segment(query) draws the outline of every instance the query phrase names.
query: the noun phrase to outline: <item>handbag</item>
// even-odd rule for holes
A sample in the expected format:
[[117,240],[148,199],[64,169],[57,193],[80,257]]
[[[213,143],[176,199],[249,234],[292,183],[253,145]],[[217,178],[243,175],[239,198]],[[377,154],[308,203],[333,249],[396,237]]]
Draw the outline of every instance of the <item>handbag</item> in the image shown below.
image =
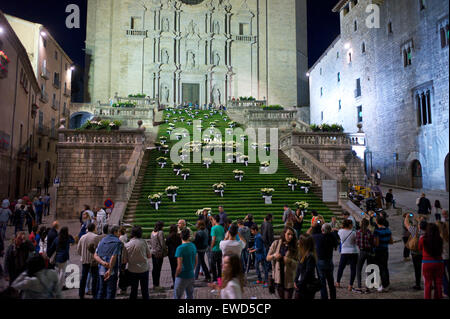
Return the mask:
[[317,277],[314,278],[311,282],[306,284],[306,289],[310,292],[315,294],[316,292],[320,291],[322,287],[322,283],[320,279],[319,272],[317,265],[316,266],[316,271]]
[[341,250],[343,245],[348,238],[352,235],[353,231],[343,240],[345,241],[340,242],[339,247],[339,253],[341,253]]
[[412,251],[419,251],[419,230],[417,229],[414,237],[410,235],[406,244],[405,243],[405,247]]
[[[269,279],[269,284],[268,286],[270,295],[275,293],[275,281],[272,275]],[[281,244],[281,240],[278,240],[278,242],[277,246],[276,251],[280,251],[279,250]],[[272,266],[273,271],[275,271],[275,266],[277,261],[273,262],[271,263],[273,263]]]

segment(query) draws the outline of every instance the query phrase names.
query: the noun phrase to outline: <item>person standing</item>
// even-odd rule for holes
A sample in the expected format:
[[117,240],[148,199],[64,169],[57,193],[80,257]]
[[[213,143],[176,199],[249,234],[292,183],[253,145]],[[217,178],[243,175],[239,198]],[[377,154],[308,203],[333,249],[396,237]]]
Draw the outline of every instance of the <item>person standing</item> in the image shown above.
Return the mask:
[[19,231],[23,231],[23,228],[26,217],[26,212],[25,210],[26,206],[22,204],[21,204],[19,208],[15,210],[13,221],[13,222],[15,229],[15,234],[16,236]]
[[149,284],[149,266],[148,259],[152,257],[151,252],[146,242],[142,237],[142,228],[139,226],[134,226],[131,231],[131,238],[129,242],[124,245],[127,252],[128,269],[130,278],[131,288],[130,299],[137,299],[138,288],[140,283],[142,299],[147,300],[149,299],[149,294],[148,290]]
[[[244,219],[244,225],[251,229],[252,226],[256,224],[253,220],[253,216],[252,214],[248,214]],[[253,247],[254,245],[255,239],[254,235],[250,232],[250,236],[249,238],[248,245],[249,247]],[[255,262],[255,255],[251,253],[250,254],[250,264],[249,262],[250,269],[254,268]]]
[[[317,264],[319,273],[319,277],[322,283],[322,287],[320,291],[322,300],[328,300],[328,295],[332,301],[333,300],[336,299],[336,288],[334,284],[334,279],[333,272],[334,268],[333,259],[333,251],[337,249],[338,243],[337,239],[332,232],[331,224],[325,224],[321,226],[321,233],[314,233],[312,236],[314,240],[318,261],[317,259]],[[328,285],[329,295],[327,290],[327,283]]]
[[424,291],[424,299],[431,299],[431,292],[433,286],[434,288],[434,299],[442,299],[442,281],[444,274],[444,262],[442,258],[443,246],[443,241],[440,235],[438,227],[436,224],[428,223],[425,235],[419,239],[419,250],[422,251],[423,261],[422,259],[423,267],[423,273],[425,290]]
[[49,193],[46,193],[46,196],[43,197],[44,209],[44,216],[49,216],[50,212],[50,210],[51,198]]
[[385,199],[386,205],[386,209],[389,210],[392,206],[395,210],[396,209],[395,205],[395,201],[393,195],[393,190],[389,188],[388,193],[386,193]]
[[2,240],[4,240],[5,239],[7,226],[12,214],[11,210],[9,209],[10,203],[8,199],[2,200],[2,204],[0,210],[0,235]]
[[194,270],[197,264],[197,251],[194,244],[190,242],[191,235],[189,229],[184,229],[181,234],[182,244],[177,249],[175,255],[177,259],[177,263],[176,278],[174,288],[174,299],[181,299],[184,293],[186,293],[186,299],[193,299],[194,287]]
[[[58,221],[54,221],[52,224],[52,228],[49,231],[47,235],[47,249],[52,246],[53,242],[58,236],[59,223]],[[50,267],[54,267],[54,265],[50,265]]]
[[412,287],[412,289],[417,290],[422,290],[421,285],[422,275],[422,253],[419,249],[418,243],[420,238],[425,234],[426,229],[427,225],[426,218],[422,216],[418,218],[413,216],[410,221],[409,215],[405,216],[404,225],[408,230],[410,234],[409,241],[413,241],[414,247],[409,246],[410,250],[414,269],[415,277],[415,286]]
[[223,266],[222,271],[223,275],[222,280],[222,286],[220,287],[216,284],[210,284],[209,287],[220,291],[220,295],[221,299],[242,299],[244,288],[244,276],[239,258],[239,256],[233,255],[227,255],[223,257]]
[[286,223],[290,220],[290,216],[294,214],[287,204],[284,205],[284,210],[282,220],[286,227]]
[[361,222],[361,227],[356,233],[356,243],[359,249],[359,254],[357,264],[357,275],[358,289],[362,289],[362,269],[366,261],[368,266],[371,262],[373,251],[373,235],[369,229],[369,220],[364,218]]
[[423,215],[427,215],[431,214],[432,207],[431,204],[430,200],[427,198],[425,193],[422,193],[420,198],[418,198],[416,202],[418,206],[418,214]]
[[96,212],[97,230],[99,235],[101,235],[103,230],[103,226],[107,223],[106,220],[106,213],[104,209],[102,208],[97,207],[96,210],[97,214]]
[[220,219],[219,225],[225,226],[224,225],[227,219],[228,218],[226,213],[225,213],[223,205],[218,207]]
[[375,177],[376,185],[380,185],[381,181],[381,173],[378,169],[375,174]]
[[268,252],[266,260],[269,262],[274,262],[272,269],[272,277],[274,280],[280,299],[292,299],[294,290],[294,283],[298,262],[299,255],[295,230],[289,227],[285,227],[280,239],[273,242]]
[[197,265],[195,269],[195,280],[198,280],[200,270],[200,266],[202,268],[205,275],[205,281],[210,283],[211,279],[210,273],[205,261],[205,254],[208,248],[209,244],[209,236],[205,226],[205,222],[202,220],[197,221],[197,227],[198,231],[195,235],[194,243],[196,247],[198,256],[197,257],[198,261]]
[[113,226],[110,230],[110,234],[102,239],[99,244],[94,255],[94,259],[99,263],[99,284],[98,299],[115,299],[116,295],[119,269],[119,265],[122,259],[122,254],[123,244],[119,239],[119,226]]
[[[258,231],[257,225],[256,224],[251,227],[251,233],[255,236],[255,244],[250,250],[251,253],[255,253],[255,267],[257,275],[257,280],[256,284],[263,284],[263,288],[266,288],[268,284],[268,275],[267,262],[266,260],[267,256],[267,252],[264,245],[264,242],[261,235]],[[260,266],[261,264],[264,274],[264,280],[263,282],[260,270]]]
[[297,238],[300,238],[301,232],[303,226],[304,212],[299,208],[298,208],[293,216],[293,227],[296,231],[297,235]]
[[70,245],[75,243],[74,239],[69,233],[68,227],[62,227],[59,233],[57,238],[53,241],[51,246],[48,247],[47,252],[48,257],[51,258],[54,252],[56,254],[55,261],[56,269],[58,273],[59,281],[62,290],[66,290],[68,289],[65,285],[65,278],[67,262],[69,261],[70,257],[69,253],[70,251]]
[[176,249],[182,244],[181,237],[178,233],[178,225],[174,224],[170,226],[169,233],[166,239],[166,245],[168,248],[168,256],[170,264],[172,277],[173,281],[171,288],[172,290],[174,287],[175,281],[175,277],[177,265],[177,259],[175,256]]
[[380,274],[381,280],[382,285],[378,288],[378,292],[388,292],[390,283],[388,264],[389,254],[389,245],[393,243],[392,234],[390,230],[386,225],[386,221],[384,217],[377,216],[376,221],[377,226],[374,231],[374,238],[375,262],[378,266],[380,270]]
[[294,283],[296,290],[295,299],[313,300],[317,291],[311,289],[311,285],[313,284],[316,279],[317,259],[315,248],[314,240],[311,235],[306,234],[300,236],[299,243],[299,249],[301,258],[297,268],[295,283]]
[[342,288],[340,283],[344,270],[347,265],[350,265],[350,280],[348,288],[349,292],[353,290],[353,286],[356,275],[356,268],[358,260],[358,248],[356,244],[356,233],[353,229],[353,225],[351,219],[345,219],[343,223],[343,228],[339,230],[338,234],[340,238],[341,248],[341,254],[337,276],[336,288]]
[[211,271],[213,275],[213,281],[216,282],[218,281],[216,280],[222,276],[221,272],[222,266],[222,252],[220,248],[220,241],[224,240],[225,234],[224,228],[220,224],[220,216],[216,215],[212,220],[213,226],[211,232],[212,241],[211,242],[212,260]]
[[[273,214],[267,214],[261,226],[261,234],[264,244],[266,253],[268,252],[274,240],[273,218]],[[269,273],[270,276],[272,272],[272,263],[270,263],[266,261],[266,266]]]
[[224,256],[228,254],[235,254],[239,256],[240,257],[243,250],[245,246],[245,242],[236,239],[238,234],[239,226],[238,228],[237,224],[233,223],[229,228],[229,230],[226,235],[225,239],[221,241],[219,246],[222,252],[222,256]]
[[43,208],[44,204],[42,200],[42,196],[38,197],[40,198],[35,198],[34,203],[33,201],[34,210],[36,217],[36,224],[39,225],[42,223]]
[[163,230],[164,224],[162,221],[158,221],[155,225],[154,230],[151,235],[151,240],[150,238],[151,245],[152,261],[153,267],[152,271],[153,287],[154,290],[160,290],[160,277],[161,271],[163,264],[164,258],[164,254],[167,248],[166,249],[164,234]]
[[25,232],[21,231],[22,232],[18,232],[13,242],[9,247],[6,252],[4,262],[4,269],[5,275],[10,284],[14,282],[14,281],[22,272],[26,270],[26,263],[29,257],[33,255],[34,251],[34,247],[32,243],[28,240],[26,238]]
[[439,229],[440,235],[443,241],[443,248],[442,257],[444,264],[444,270],[443,283],[444,293],[448,298],[449,294],[448,292],[449,278],[449,230],[448,223],[444,223],[439,221],[436,223]]
[[30,258],[27,263],[26,271],[22,272],[11,285],[11,287],[20,291],[21,291],[21,299],[58,299],[62,298],[61,291],[57,274],[54,270],[46,269],[45,265],[45,261],[43,257],[39,255],[37,255]]
[[248,251],[249,245],[248,245],[250,238],[250,230],[246,225],[245,227],[243,220],[238,218],[237,223],[237,224],[239,228],[238,232],[240,240],[244,242],[245,246],[241,254],[242,269],[244,273],[247,272],[248,264],[248,259],[249,255]]
[[434,206],[433,208],[435,219],[435,221],[441,221],[442,212],[442,208],[439,200],[435,200]]
[[403,253],[403,259],[405,262],[410,260],[410,250],[407,246],[407,243],[411,235],[407,227],[405,227],[405,223],[404,219],[407,218],[409,219],[410,213],[405,213],[403,214],[402,229],[402,239],[404,244]]
[[87,228],[88,233],[81,237],[78,243],[77,248],[77,253],[81,256],[82,272],[80,281],[79,294],[80,299],[84,299],[85,293],[88,276],[90,273],[92,280],[92,294],[94,299],[98,299],[98,282],[99,278],[98,269],[98,264],[95,262],[93,253],[90,249],[90,245],[94,246],[94,253],[96,247],[98,243],[98,235],[95,233],[96,227],[94,223],[90,223]]

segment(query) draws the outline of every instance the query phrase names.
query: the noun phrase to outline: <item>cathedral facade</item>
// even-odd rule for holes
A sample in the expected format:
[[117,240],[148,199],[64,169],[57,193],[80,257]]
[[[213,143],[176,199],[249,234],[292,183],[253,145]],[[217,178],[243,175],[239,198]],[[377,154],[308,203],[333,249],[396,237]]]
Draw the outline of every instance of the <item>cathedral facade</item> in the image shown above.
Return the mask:
[[107,101],[115,95],[145,94],[165,105],[176,105],[186,102],[202,104],[225,104],[229,99],[252,96],[269,104],[279,104],[288,107],[308,104],[306,12],[306,0],[88,0],[86,52],[87,86],[85,100],[93,102]]

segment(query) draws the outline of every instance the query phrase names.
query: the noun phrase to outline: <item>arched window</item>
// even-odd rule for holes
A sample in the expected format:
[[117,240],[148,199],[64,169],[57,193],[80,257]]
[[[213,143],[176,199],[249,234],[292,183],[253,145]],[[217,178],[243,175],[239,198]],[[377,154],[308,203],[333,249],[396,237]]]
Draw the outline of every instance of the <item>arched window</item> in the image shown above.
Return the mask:
[[366,52],[366,46],[364,41],[361,46],[361,50],[363,54],[364,53]]

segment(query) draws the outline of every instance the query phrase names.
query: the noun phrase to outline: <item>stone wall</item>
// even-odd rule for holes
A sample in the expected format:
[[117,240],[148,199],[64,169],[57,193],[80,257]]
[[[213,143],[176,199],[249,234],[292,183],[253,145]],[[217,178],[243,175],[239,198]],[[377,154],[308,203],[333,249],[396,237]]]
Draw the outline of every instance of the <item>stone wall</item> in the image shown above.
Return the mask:
[[[445,0],[427,0],[423,9],[419,8],[421,1],[401,0],[392,0],[380,1],[380,28],[367,28],[366,21],[368,14],[365,10],[372,1],[360,0],[356,6],[350,4],[349,13],[340,12],[341,20],[341,35],[331,45],[310,71],[311,124],[338,123],[343,125],[346,132],[355,132],[358,121],[358,106],[362,106],[362,125],[367,138],[366,167],[368,173],[380,169],[384,182],[409,187],[446,190],[444,161],[449,152],[449,46],[441,47],[440,27],[448,23],[449,2]],[[431,92],[431,106],[432,124],[419,126],[416,93],[425,91]],[[413,161],[419,161],[422,168],[422,185],[414,183],[412,167]],[[411,65],[404,66],[403,47],[411,46]],[[360,97],[355,94],[357,79],[360,79],[361,87]],[[353,56],[350,63],[349,52]]]
[[[103,202],[110,197],[113,201],[126,200],[127,189],[120,184],[129,184],[129,178],[125,181],[119,179],[128,169],[130,159],[136,151],[140,152],[143,147],[143,133],[138,131],[125,131],[98,133],[98,132],[81,133],[71,130],[59,130],[60,138],[58,144],[58,160],[57,173],[61,183],[57,192],[57,218],[77,218],[85,203],[92,208],[98,205],[103,207]],[[135,156],[134,165],[140,164],[139,156]]]

